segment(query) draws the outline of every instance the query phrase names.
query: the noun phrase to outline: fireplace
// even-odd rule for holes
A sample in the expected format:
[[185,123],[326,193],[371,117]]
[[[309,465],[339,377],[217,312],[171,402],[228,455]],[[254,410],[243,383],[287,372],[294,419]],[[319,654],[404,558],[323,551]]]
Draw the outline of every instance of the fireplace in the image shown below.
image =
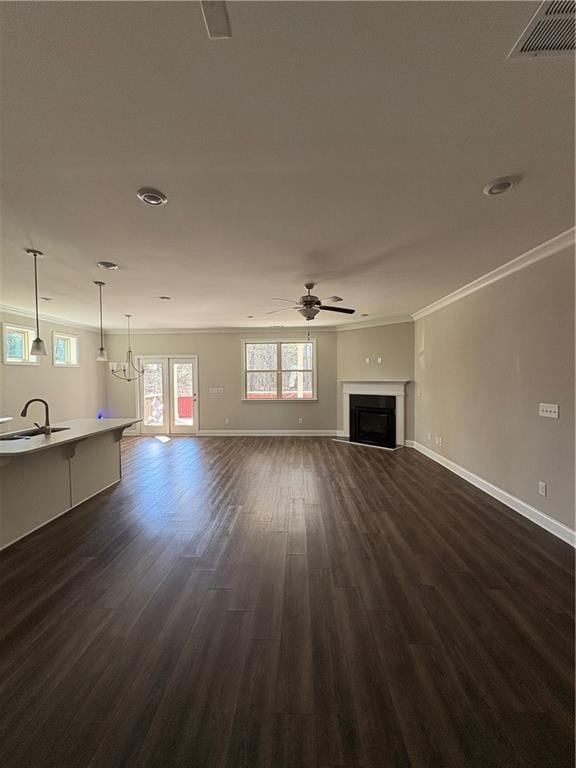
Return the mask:
[[391,395],[349,394],[349,407],[350,441],[394,449],[397,445],[396,438],[396,397]]

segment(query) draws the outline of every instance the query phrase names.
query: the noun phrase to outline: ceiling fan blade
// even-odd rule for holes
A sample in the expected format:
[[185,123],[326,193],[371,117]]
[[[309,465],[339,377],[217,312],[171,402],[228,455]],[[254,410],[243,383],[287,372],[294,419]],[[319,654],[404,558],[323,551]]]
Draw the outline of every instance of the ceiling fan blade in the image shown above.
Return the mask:
[[226,39],[232,37],[230,22],[226,6],[226,2],[215,0],[204,0],[200,3],[208,35],[210,39]]
[[273,314],[275,313],[287,311],[292,309],[299,308],[297,307],[285,307],[287,308],[283,308],[265,312],[264,314]]
[[341,297],[337,296],[333,296],[322,299],[321,298],[321,303],[324,302],[333,302],[331,303],[339,302],[343,300]]
[[321,310],[325,310],[348,314],[354,314],[356,310],[342,307],[334,307],[330,306],[320,305],[318,308]]
[[274,297],[270,300],[275,301],[282,301],[291,303],[295,304],[299,304],[295,300],[291,300],[283,298],[275,297]]

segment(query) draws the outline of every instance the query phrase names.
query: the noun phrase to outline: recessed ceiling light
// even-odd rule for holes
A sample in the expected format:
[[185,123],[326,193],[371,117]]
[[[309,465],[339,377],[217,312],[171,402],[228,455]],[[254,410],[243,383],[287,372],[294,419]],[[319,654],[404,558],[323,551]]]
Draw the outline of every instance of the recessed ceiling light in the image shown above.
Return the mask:
[[53,300],[52,297],[42,296],[41,295],[40,300],[44,302],[49,302]]
[[153,206],[161,206],[166,204],[168,200],[166,195],[159,190],[149,187],[145,187],[138,190],[137,195],[138,199],[147,204]]
[[370,315],[367,313],[363,313],[362,312],[361,317],[366,317]]
[[498,178],[492,181],[483,188],[483,193],[488,196],[495,196],[503,194],[513,188],[519,181],[519,177],[509,176]]
[[106,261],[99,261],[97,264],[98,267],[102,269],[109,270],[116,270],[119,268],[118,265],[112,262]]
[[255,316],[253,315],[247,315],[246,317],[249,319],[254,319]]
[[170,301],[172,297],[168,296],[159,296],[157,297],[160,301],[165,302]]

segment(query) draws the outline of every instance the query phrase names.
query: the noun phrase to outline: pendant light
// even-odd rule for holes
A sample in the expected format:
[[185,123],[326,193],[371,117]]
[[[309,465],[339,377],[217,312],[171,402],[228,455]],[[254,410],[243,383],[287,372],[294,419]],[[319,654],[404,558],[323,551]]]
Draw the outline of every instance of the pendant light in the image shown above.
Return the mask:
[[126,313],[128,333],[128,345],[125,362],[121,363],[109,363],[112,374],[117,378],[129,382],[134,381],[143,376],[144,370],[139,369],[135,364],[131,347],[131,335],[130,322],[132,315]]
[[26,249],[26,252],[33,257],[34,265],[35,304],[36,332],[36,338],[33,340],[30,351],[30,355],[35,356],[46,356],[47,354],[44,341],[40,338],[39,321],[39,313],[38,302],[39,298],[38,293],[38,285],[37,262],[38,257],[43,257],[44,254],[38,250],[34,249]]
[[102,299],[102,288],[107,284],[102,281],[94,281],[94,284],[98,286],[99,290],[99,316],[100,338],[100,345],[96,359],[96,361],[101,362],[108,362],[108,356],[106,350],[104,346],[103,335],[103,322]]

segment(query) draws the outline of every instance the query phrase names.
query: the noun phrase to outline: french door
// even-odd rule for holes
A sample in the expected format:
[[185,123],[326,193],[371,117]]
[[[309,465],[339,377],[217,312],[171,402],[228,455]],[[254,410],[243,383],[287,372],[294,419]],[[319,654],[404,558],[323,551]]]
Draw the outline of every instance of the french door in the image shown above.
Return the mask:
[[197,366],[197,357],[139,357],[139,367],[145,372],[139,381],[139,413],[142,420],[140,427],[143,434],[196,434],[198,429]]

